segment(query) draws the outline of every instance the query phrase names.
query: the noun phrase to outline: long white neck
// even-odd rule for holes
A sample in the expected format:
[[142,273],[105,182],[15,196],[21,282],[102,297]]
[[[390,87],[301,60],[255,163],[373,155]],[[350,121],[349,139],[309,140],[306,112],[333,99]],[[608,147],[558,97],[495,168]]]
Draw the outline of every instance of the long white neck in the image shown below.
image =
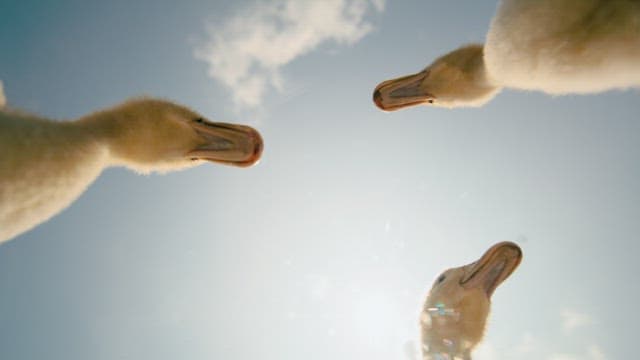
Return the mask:
[[[477,289],[465,289],[456,286],[447,288],[445,282],[445,287],[439,288],[427,299],[420,318],[423,360],[430,360],[470,360],[472,350],[482,340],[490,305],[488,297],[484,296],[484,292]],[[456,290],[451,292],[446,290]]]
[[122,159],[126,151],[124,142],[133,136],[140,136],[127,125],[127,119],[123,113],[112,109],[108,109],[91,114],[74,121],[67,123],[72,127],[83,137],[84,141],[89,141],[97,147],[103,150],[106,155],[104,159],[105,163],[104,166],[126,166],[126,162]]

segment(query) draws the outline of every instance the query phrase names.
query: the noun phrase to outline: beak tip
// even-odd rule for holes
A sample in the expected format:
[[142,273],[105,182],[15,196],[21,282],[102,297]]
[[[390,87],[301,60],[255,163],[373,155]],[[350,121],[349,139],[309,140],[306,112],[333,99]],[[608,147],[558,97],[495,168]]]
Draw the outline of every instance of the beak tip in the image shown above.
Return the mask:
[[503,249],[506,253],[515,258],[521,258],[523,254],[522,250],[519,245],[513,242],[508,241],[504,241],[495,245],[493,248],[498,249],[498,248]]
[[253,150],[251,154],[247,160],[240,162],[232,164],[240,167],[250,167],[256,165],[260,161],[264,147],[264,143],[262,137],[258,131],[250,127],[250,141],[253,145]]
[[255,145],[254,146],[253,158],[254,158],[256,163],[259,159],[260,159],[264,148],[264,143],[262,137],[259,132],[256,129],[253,137]]
[[373,101],[378,108],[384,111],[386,111],[386,110],[384,106],[381,93],[379,89],[380,88],[376,88],[373,93]]

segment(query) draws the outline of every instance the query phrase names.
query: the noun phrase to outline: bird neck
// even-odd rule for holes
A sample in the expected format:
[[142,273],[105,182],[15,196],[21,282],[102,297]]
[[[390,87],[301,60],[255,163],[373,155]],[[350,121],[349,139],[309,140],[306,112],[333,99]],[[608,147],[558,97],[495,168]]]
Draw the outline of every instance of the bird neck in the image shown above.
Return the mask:
[[428,300],[420,319],[422,330],[422,348],[424,360],[459,359],[470,360],[473,348],[482,340],[489,310],[489,300],[484,296],[478,296],[481,291],[471,290],[466,295],[456,300],[442,301],[432,301]]
[[470,44],[457,49],[438,59],[431,67],[431,84],[433,93],[436,94],[436,104],[447,107],[472,106],[479,106],[487,102],[500,90],[500,86],[493,80],[487,71],[485,64],[483,44]]
[[431,314],[434,326],[426,331],[423,331],[422,338],[422,342],[423,360],[462,359],[466,360],[471,359],[470,353],[475,344],[474,339],[466,334],[464,320],[460,319],[460,315],[452,311],[451,313],[439,315]]
[[76,121],[77,125],[81,128],[85,136],[92,139],[106,150],[108,154],[108,166],[127,166],[126,158],[135,137],[140,135],[132,126],[133,121],[132,116],[126,112],[121,111],[121,109],[116,108],[101,111],[88,115]]

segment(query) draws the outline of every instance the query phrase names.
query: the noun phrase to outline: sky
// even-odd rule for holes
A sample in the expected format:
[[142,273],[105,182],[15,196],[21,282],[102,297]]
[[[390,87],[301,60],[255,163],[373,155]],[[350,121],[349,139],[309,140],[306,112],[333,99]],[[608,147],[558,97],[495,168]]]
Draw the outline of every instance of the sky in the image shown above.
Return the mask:
[[241,169],[209,164],[181,172],[144,176],[122,168],[108,168],[74,204],[51,220],[0,246],[0,359],[39,359],[324,359],[414,360],[411,349],[418,343],[418,310],[432,282],[442,270],[474,261],[495,242],[510,240],[521,245],[525,259],[513,275],[495,291],[485,339],[473,359],[590,360],[634,358],[640,295],[637,265],[640,204],[640,108],[637,90],[613,91],[596,95],[551,97],[540,93],[505,90],[483,108],[453,110],[418,107],[392,113],[379,112],[370,99],[378,82],[420,70],[435,58],[465,43],[482,42],[496,5],[492,1],[276,0],[250,1],[4,1],[0,7],[0,76],[8,104],[56,119],[72,119],[138,95],[161,96],[189,106],[213,120],[244,123],[258,128],[266,141],[262,160],[256,167]]

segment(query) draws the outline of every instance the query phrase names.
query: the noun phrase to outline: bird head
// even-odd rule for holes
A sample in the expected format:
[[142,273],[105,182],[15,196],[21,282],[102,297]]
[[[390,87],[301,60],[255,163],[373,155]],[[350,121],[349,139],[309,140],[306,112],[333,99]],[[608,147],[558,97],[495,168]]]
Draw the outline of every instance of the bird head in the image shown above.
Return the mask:
[[448,107],[481,106],[496,95],[500,88],[489,81],[484,65],[483,46],[478,44],[473,44],[462,47],[439,58],[426,68],[418,73],[382,82],[375,89],[373,95],[373,101],[381,110],[392,111],[416,105]]
[[518,266],[522,257],[522,252],[518,245],[511,242],[501,242],[488,249],[480,259],[465,266],[449,269],[442,273],[435,281],[425,302],[421,316],[421,324],[424,359],[437,359],[437,355],[447,355],[450,359],[458,358],[467,359],[472,349],[483,337],[486,321],[489,313],[491,296],[495,290]]
[[185,107],[167,101],[152,99],[136,99],[97,115],[96,118],[104,120],[100,129],[107,133],[110,153],[115,162],[127,166],[144,173],[152,171],[169,171],[197,165],[205,161],[244,167],[252,165],[259,160],[263,147],[263,142],[259,132],[249,126],[215,122],[211,121]]

